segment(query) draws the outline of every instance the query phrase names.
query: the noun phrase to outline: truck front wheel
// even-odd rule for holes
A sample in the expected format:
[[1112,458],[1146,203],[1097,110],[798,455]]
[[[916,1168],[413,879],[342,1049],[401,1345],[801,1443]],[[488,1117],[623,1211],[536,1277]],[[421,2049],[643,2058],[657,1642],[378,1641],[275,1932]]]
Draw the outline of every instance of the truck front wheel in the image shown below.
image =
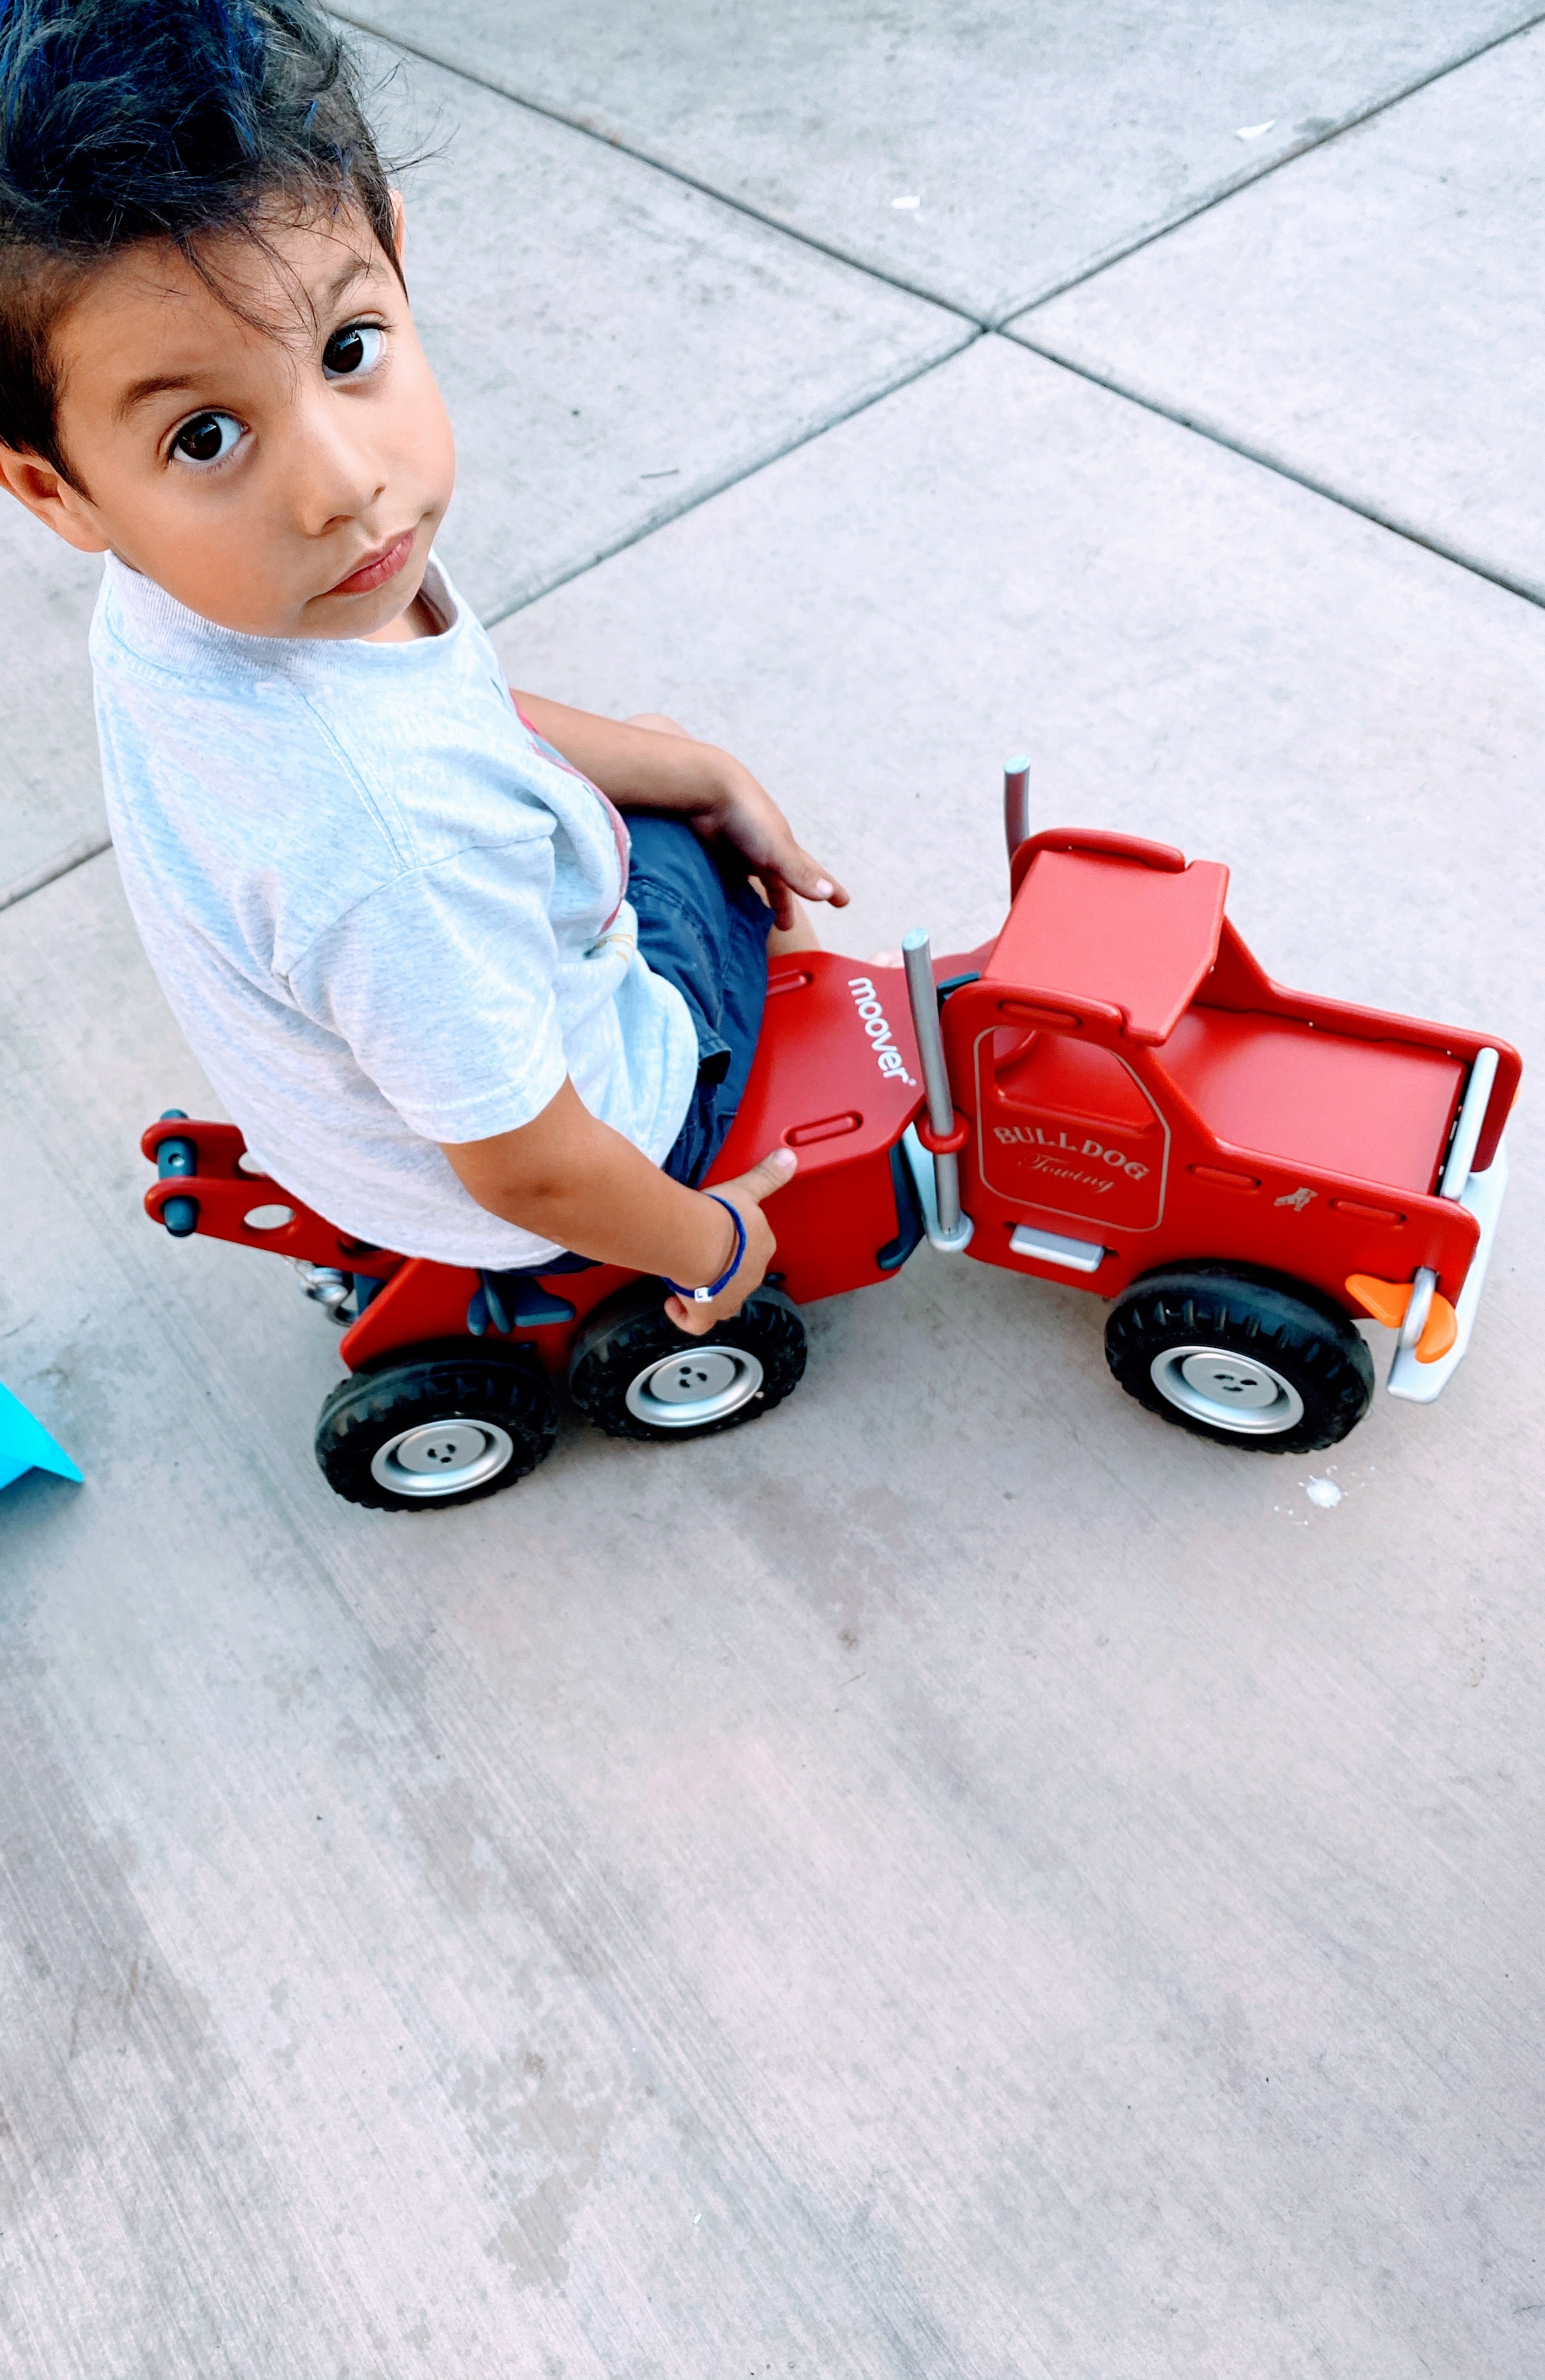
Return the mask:
[[1200,1264],[1149,1276],[1129,1287],[1115,1303],[1106,1328],[1106,1358],[1118,1383],[1150,1411],[1200,1436],[1241,1449],[1290,1453],[1326,1448],[1344,1439],[1364,1415],[1373,1392],[1374,1374],[1369,1352],[1349,1321],[1313,1293]]

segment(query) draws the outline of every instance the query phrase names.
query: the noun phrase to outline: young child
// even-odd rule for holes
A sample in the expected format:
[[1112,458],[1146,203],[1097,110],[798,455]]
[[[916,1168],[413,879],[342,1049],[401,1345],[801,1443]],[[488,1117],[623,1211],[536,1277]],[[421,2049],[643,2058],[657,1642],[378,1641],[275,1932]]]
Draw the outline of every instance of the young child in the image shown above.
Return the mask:
[[12,0],[0,15],[0,474],[10,492],[71,546],[107,555],[91,641],[103,775],[117,862],[147,952],[187,1037],[251,1148],[284,1187],[360,1240],[469,1268],[539,1269],[566,1253],[663,1276],[673,1321],[698,1333],[736,1311],[763,1276],[775,1244],[760,1205],[794,1167],[786,1149],[708,1196],[695,1188],[722,1145],[748,1074],[762,1013],[768,946],[813,941],[795,896],[845,902],[743,766],[655,717],[619,724],[507,687],[492,645],[431,552],[454,486],[453,437],[405,295],[402,202],[389,188],[337,39],[302,0]]

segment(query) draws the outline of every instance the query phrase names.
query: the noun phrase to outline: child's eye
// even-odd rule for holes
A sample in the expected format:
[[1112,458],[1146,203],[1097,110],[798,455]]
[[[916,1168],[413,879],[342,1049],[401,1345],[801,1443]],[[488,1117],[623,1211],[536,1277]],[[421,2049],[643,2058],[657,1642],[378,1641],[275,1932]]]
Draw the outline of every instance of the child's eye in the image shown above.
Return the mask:
[[371,369],[380,357],[384,335],[381,326],[357,322],[344,327],[331,334],[322,351],[323,370],[329,378],[357,375]]
[[195,416],[176,433],[171,450],[176,459],[193,466],[205,468],[225,460],[244,435],[243,425],[228,413],[210,411]]

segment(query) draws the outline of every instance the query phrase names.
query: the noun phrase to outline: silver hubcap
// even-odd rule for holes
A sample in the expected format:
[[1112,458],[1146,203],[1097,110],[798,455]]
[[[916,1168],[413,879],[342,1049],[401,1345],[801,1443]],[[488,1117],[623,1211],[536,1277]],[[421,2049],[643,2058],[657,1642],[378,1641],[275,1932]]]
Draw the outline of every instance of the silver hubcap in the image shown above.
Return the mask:
[[698,1348],[683,1349],[651,1362],[641,1370],[627,1389],[625,1402],[630,1414],[654,1428],[686,1430],[722,1419],[754,1400],[761,1390],[764,1371],[756,1355],[736,1346],[711,1344]]
[[1230,1350],[1197,1345],[1169,1347],[1154,1359],[1150,1373],[1158,1390],[1177,1409],[1213,1427],[1250,1435],[1274,1434],[1294,1427],[1305,1413],[1302,1398],[1288,1380],[1262,1361]]
[[451,1497],[493,1477],[505,1469],[514,1455],[513,1440],[507,1432],[491,1421],[450,1416],[443,1421],[420,1425],[397,1433],[383,1444],[371,1460],[371,1472],[376,1483],[401,1496],[429,1499]]

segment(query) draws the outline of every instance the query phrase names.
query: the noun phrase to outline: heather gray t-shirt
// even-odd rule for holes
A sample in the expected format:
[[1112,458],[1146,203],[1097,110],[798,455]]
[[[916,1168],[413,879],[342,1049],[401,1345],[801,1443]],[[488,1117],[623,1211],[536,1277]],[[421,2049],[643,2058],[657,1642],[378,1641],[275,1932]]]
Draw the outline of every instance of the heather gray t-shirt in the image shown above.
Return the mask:
[[108,816],[126,891],[151,961],[189,1041],[253,1152],[285,1188],[354,1237],[453,1264],[510,1269],[554,1253],[553,1245],[489,1214],[466,1193],[436,1144],[476,1140],[529,1123],[570,1076],[587,1107],[659,1163],[687,1113],[699,1056],[685,1000],[639,956],[626,886],[626,832],[609,803],[536,737],[517,710],[489,638],[434,564],[423,589],[444,631],[404,644],[264,639],[213,626],[111,556],[91,634]]

